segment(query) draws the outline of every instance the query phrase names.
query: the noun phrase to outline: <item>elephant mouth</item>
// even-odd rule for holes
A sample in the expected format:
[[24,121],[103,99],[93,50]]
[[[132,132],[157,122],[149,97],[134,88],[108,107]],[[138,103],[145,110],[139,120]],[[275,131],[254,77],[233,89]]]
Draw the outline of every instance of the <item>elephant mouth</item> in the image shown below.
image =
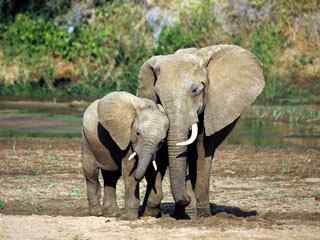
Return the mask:
[[186,146],[191,144],[196,140],[198,133],[198,125],[199,124],[196,123],[192,124],[191,130],[191,134],[189,138],[185,141],[176,143],[177,146]]
[[[133,154],[132,152],[128,158],[128,161],[132,161],[130,160],[135,159],[137,161],[138,161],[136,165],[135,171],[136,171],[135,177],[136,181],[141,181],[145,173],[145,169],[142,174],[141,169],[141,164],[143,164],[138,162],[141,161],[145,161],[145,159],[143,159],[139,158],[139,155],[135,152],[133,152]],[[152,165],[155,171],[157,171],[158,168],[156,162],[156,154],[152,154],[150,161],[152,162]],[[138,170],[139,174],[137,172]]]

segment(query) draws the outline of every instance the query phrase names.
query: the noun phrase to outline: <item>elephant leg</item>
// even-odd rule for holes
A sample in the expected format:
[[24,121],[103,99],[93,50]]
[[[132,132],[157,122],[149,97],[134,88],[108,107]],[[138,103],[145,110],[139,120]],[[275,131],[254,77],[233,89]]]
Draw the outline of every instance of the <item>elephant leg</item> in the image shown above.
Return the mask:
[[195,214],[195,210],[197,206],[197,203],[195,194],[195,190],[193,186],[192,180],[189,178],[187,178],[186,183],[186,189],[187,193],[190,197],[190,204],[187,206],[186,211],[191,217]]
[[104,181],[104,188],[103,209],[103,214],[106,216],[118,216],[120,212],[120,210],[117,203],[116,196],[116,186],[117,182],[121,175],[121,171],[108,171],[101,169],[103,170],[101,170]]
[[204,136],[204,134],[199,135],[198,140],[197,147],[197,151],[198,157],[196,163],[196,167],[197,171],[196,172],[195,191],[197,202],[197,215],[202,217],[206,217],[211,215],[210,205],[209,200],[209,189],[210,177],[212,161],[214,158],[214,154],[216,150],[219,146],[231,132],[235,126],[239,118],[238,118],[221,130],[214,134],[210,136]]
[[96,164],[96,160],[94,156],[90,150],[88,145],[86,141],[86,139],[82,139],[82,165],[85,178],[86,179],[87,195],[89,206],[89,214],[92,215],[100,215],[102,214],[100,201],[101,195],[101,189],[100,184],[98,179],[99,169]]
[[188,146],[188,173],[186,181],[186,189],[187,193],[190,197],[191,200],[189,205],[188,205],[186,210],[190,215],[192,218],[195,214],[197,203],[195,193],[195,184],[197,173],[197,157],[198,159],[197,150],[197,145],[198,141],[195,141],[194,143]]
[[121,217],[121,219],[126,220],[130,220],[138,218],[138,214],[140,202],[139,191],[139,182],[135,179],[133,170],[135,166],[135,161],[133,160],[130,161],[126,159],[122,162],[122,174],[124,179],[125,189],[125,211]]
[[89,204],[89,214],[91,215],[98,216],[102,215],[102,211],[100,201],[101,192],[100,194],[101,187],[100,189],[100,184],[98,181],[98,172],[95,177],[91,175],[90,177],[86,176],[87,195]]
[[163,197],[162,186],[162,182],[163,176],[161,172],[160,171],[156,171],[151,167],[147,170],[146,174],[147,186],[146,193],[144,201],[144,205],[146,205],[144,213],[144,217],[145,216],[159,217],[161,213],[160,208],[161,201]]
[[151,163],[146,172],[145,176],[147,183],[147,187],[143,205],[145,208],[144,212],[144,216],[148,216],[159,217],[161,214],[160,205],[163,198],[162,184],[163,178],[166,172],[168,165],[168,148],[166,143],[159,150],[157,154],[156,159],[157,170],[156,171]]
[[[196,172],[195,191],[196,201],[197,215],[201,217],[206,217],[211,215],[210,209],[209,198],[209,184],[210,180],[211,164],[211,156],[206,157],[205,154],[203,141],[199,141],[197,145],[197,149],[198,157],[196,163],[197,164],[196,168]],[[199,140],[203,139],[202,135]]]

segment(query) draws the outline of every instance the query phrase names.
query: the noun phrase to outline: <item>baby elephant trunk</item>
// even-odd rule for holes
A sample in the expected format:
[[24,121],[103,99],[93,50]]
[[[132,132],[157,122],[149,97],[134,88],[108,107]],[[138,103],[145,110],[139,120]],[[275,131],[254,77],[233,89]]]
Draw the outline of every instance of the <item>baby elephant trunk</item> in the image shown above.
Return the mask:
[[140,155],[139,158],[137,166],[135,173],[135,178],[138,182],[139,181],[144,177],[146,170],[150,163],[150,162],[154,160],[154,154],[153,156],[152,151],[148,151],[148,152],[143,153],[141,157]]

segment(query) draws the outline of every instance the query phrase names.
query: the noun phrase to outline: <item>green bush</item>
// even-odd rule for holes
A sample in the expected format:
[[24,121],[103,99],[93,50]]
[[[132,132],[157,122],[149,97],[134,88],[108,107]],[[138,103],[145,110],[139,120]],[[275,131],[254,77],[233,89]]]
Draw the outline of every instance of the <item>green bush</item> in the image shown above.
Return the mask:
[[279,26],[272,24],[263,24],[259,27],[258,27],[256,31],[252,33],[250,41],[251,43],[251,51],[258,57],[261,62],[263,66],[264,70],[268,72],[270,67],[274,64],[274,59],[276,51],[280,48],[284,42],[284,38],[281,34],[280,31]]
[[[28,83],[30,79],[26,79],[22,76],[20,81],[8,86],[3,85],[0,91],[0,95],[17,95],[26,96],[28,91],[31,96],[41,96],[41,94],[77,96],[103,95],[111,90],[126,90],[134,93],[137,86],[137,77],[139,69],[145,59],[151,56],[151,51],[147,49],[145,35],[135,30],[135,26],[141,21],[142,11],[136,6],[132,4],[107,4],[98,9],[96,22],[92,25],[82,24],[77,27],[73,33],[69,34],[65,28],[54,25],[52,21],[39,16],[34,16],[27,14],[18,14],[15,19],[0,36],[0,42],[3,48],[6,61],[20,62],[29,66],[33,74],[46,83],[41,85],[45,90],[39,92],[38,90],[32,91],[32,88],[36,88],[37,83]],[[57,90],[52,87],[56,76],[54,64],[58,61],[62,61],[73,64],[80,73],[78,80]],[[128,16],[122,17],[124,11]]]
[[215,18],[211,11],[212,7],[212,0],[205,0],[200,4],[196,5],[191,9],[180,12],[180,22],[173,26],[169,26],[164,28],[161,32],[159,38],[153,51],[154,55],[170,54],[181,48],[195,47],[199,47],[207,45],[215,44],[221,42],[222,38],[221,34],[217,34],[217,30],[220,30],[216,23]]
[[0,85],[0,96],[11,96],[26,97],[30,97],[40,99],[46,98],[46,97],[51,95],[52,91],[46,84],[42,85],[34,82],[23,81],[19,81],[9,85],[1,84]]
[[65,28],[54,25],[52,21],[45,20],[43,17],[36,17],[34,18],[26,14],[18,14],[3,36],[2,42],[5,47],[4,52],[7,56],[12,57],[23,56],[27,58],[37,58],[37,57],[49,54],[58,55],[67,60],[73,60],[80,57],[91,57],[95,59],[103,56],[105,53],[102,47],[103,42],[112,33],[108,27],[103,29],[100,26],[96,27],[89,26],[84,24],[77,28],[75,32],[71,34],[68,33]]
[[274,70],[275,61],[280,50],[285,41],[280,31],[281,30],[278,25],[270,24],[262,24],[251,34],[250,41],[251,49],[252,53],[256,55],[260,62],[262,66],[266,83],[265,89],[262,94],[259,98],[262,102],[274,102],[286,96],[290,96],[295,93],[296,93],[296,89],[294,87],[290,88],[291,87],[286,86],[280,77]]
[[[255,54],[262,64],[266,81],[266,87],[259,99],[262,103],[284,101],[289,98],[303,98],[311,94],[306,90],[302,90],[284,78],[290,76],[290,70],[288,66],[280,75],[277,65],[284,49],[293,44],[286,39],[286,27],[290,26],[291,16],[296,16],[298,11],[305,12],[312,11],[318,0],[288,1],[282,0],[272,8],[272,14],[277,16],[271,21],[270,19],[246,29],[242,29],[241,33],[233,36],[227,33],[216,20],[212,10],[215,0],[207,0],[196,3],[189,9],[185,9],[180,12],[180,22],[173,26],[167,26],[161,32],[155,44],[150,30],[145,27],[143,6],[125,1],[95,0],[96,10],[96,18],[93,24],[82,22],[76,26],[74,32],[68,33],[65,26],[59,26],[54,23],[53,17],[58,16],[64,18],[63,14],[71,7],[71,0],[43,1],[28,0],[13,11],[5,10],[9,3],[14,1],[0,0],[0,40],[1,47],[0,57],[1,64],[18,65],[22,70],[26,67],[27,71],[21,71],[16,82],[12,84],[5,84],[0,78],[0,95],[28,96],[41,98],[55,96],[81,97],[100,96],[115,90],[124,90],[134,93],[136,89],[139,69],[143,62],[153,55],[170,54],[181,48],[200,47],[223,43],[227,44],[231,43],[239,45],[250,50]],[[55,86],[55,80],[66,77],[60,75],[58,64],[72,65],[70,73],[77,76],[67,76],[69,82],[62,86]],[[317,57],[306,55],[300,56],[297,62],[301,65],[313,64]],[[250,0],[251,4],[259,9],[267,0]],[[6,21],[1,23],[5,16]]]
[[35,20],[31,19],[28,15],[24,15],[20,14],[16,18],[13,24],[9,26],[3,40],[5,46],[4,53],[10,56],[14,57],[25,52],[28,57],[32,57],[36,54],[39,54],[46,50],[46,36],[51,34],[52,30],[50,25],[45,21],[41,18]]
[[172,54],[173,53],[177,50],[181,48],[186,48],[195,46],[198,37],[191,32],[184,32],[180,24],[177,25],[172,27],[165,27],[161,32],[155,48],[153,52],[156,55]]
[[263,93],[259,97],[259,103],[279,103],[292,104],[303,103],[307,102],[312,99],[310,91],[302,88],[293,84],[286,83],[278,74],[274,73],[269,73],[266,78],[266,84]]

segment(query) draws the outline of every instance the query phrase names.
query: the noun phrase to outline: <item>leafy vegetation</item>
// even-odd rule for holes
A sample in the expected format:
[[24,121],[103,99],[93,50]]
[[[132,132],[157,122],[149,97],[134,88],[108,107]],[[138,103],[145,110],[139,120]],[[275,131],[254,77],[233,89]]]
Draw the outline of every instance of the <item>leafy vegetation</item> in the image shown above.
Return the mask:
[[[287,102],[291,103],[311,101],[315,99],[316,93],[320,86],[315,86],[317,72],[307,73],[301,76],[297,71],[301,72],[314,64],[320,57],[320,52],[314,51],[300,52],[310,49],[305,43],[297,56],[291,62],[282,60],[287,50],[301,44],[296,42],[299,38],[292,34],[292,19],[300,12],[310,13],[317,7],[318,0],[306,1],[278,1],[272,10],[274,15],[265,20],[242,29],[240,34],[227,33],[212,11],[212,6],[217,0],[207,0],[184,9],[179,12],[180,21],[173,25],[164,27],[161,32],[157,41],[153,40],[151,30],[144,21],[143,6],[125,1],[93,1],[96,6],[94,22],[90,24],[86,21],[73,25],[73,30],[69,31],[70,24],[58,24],[56,19],[62,19],[72,13],[72,1],[66,0],[40,2],[31,0],[8,11],[9,1],[0,0],[0,63],[0,95],[7,96],[17,96],[41,98],[56,97],[68,97],[72,98],[95,97],[101,96],[113,90],[124,90],[134,93],[137,86],[137,78],[140,67],[144,61],[153,55],[173,53],[179,48],[194,47],[202,47],[214,44],[225,43],[236,44],[251,50],[258,58],[262,64],[266,80],[266,88],[258,100],[263,103]],[[258,9],[265,5],[267,0],[249,0],[250,4]],[[302,88],[299,81],[304,78],[308,80],[307,88]]]
[[166,27],[162,30],[158,41],[156,46],[153,52],[157,55],[162,55],[170,53],[174,53],[177,50],[181,48],[185,48],[192,47],[195,45],[197,36],[192,34],[192,32],[185,33],[182,29],[181,25],[175,25],[177,26],[170,27]]
[[[145,36],[137,33],[135,27],[142,13],[138,7],[131,4],[126,5],[118,4],[110,4],[98,9],[96,25],[83,24],[77,27],[73,33],[69,33],[65,28],[57,25],[41,16],[32,16],[28,13],[16,15],[15,19],[7,28],[0,40],[4,47],[3,54],[7,64],[14,62],[23,63],[22,67],[32,70],[29,75],[24,74],[13,84],[1,84],[0,95],[9,95],[39,97],[62,96],[100,96],[112,90],[126,90],[134,93],[137,86],[137,77],[140,66],[146,58],[150,56],[146,43]],[[61,79],[59,72],[64,71],[63,66],[70,67],[67,79]],[[129,16],[122,18],[121,12],[126,12]],[[63,86],[59,85],[60,80],[68,83]],[[64,72],[62,78],[66,78]],[[47,67],[41,69],[43,65]]]
[[161,32],[158,41],[156,42],[156,46],[153,50],[153,54],[158,55],[168,54],[173,53],[177,50],[181,48],[195,47],[199,47],[211,44],[215,44],[222,40],[217,38],[215,29],[219,28],[215,21],[215,16],[210,12],[211,8],[212,0],[206,0],[201,4],[196,6],[190,10],[181,11],[180,16],[180,22],[173,26],[164,27]]

